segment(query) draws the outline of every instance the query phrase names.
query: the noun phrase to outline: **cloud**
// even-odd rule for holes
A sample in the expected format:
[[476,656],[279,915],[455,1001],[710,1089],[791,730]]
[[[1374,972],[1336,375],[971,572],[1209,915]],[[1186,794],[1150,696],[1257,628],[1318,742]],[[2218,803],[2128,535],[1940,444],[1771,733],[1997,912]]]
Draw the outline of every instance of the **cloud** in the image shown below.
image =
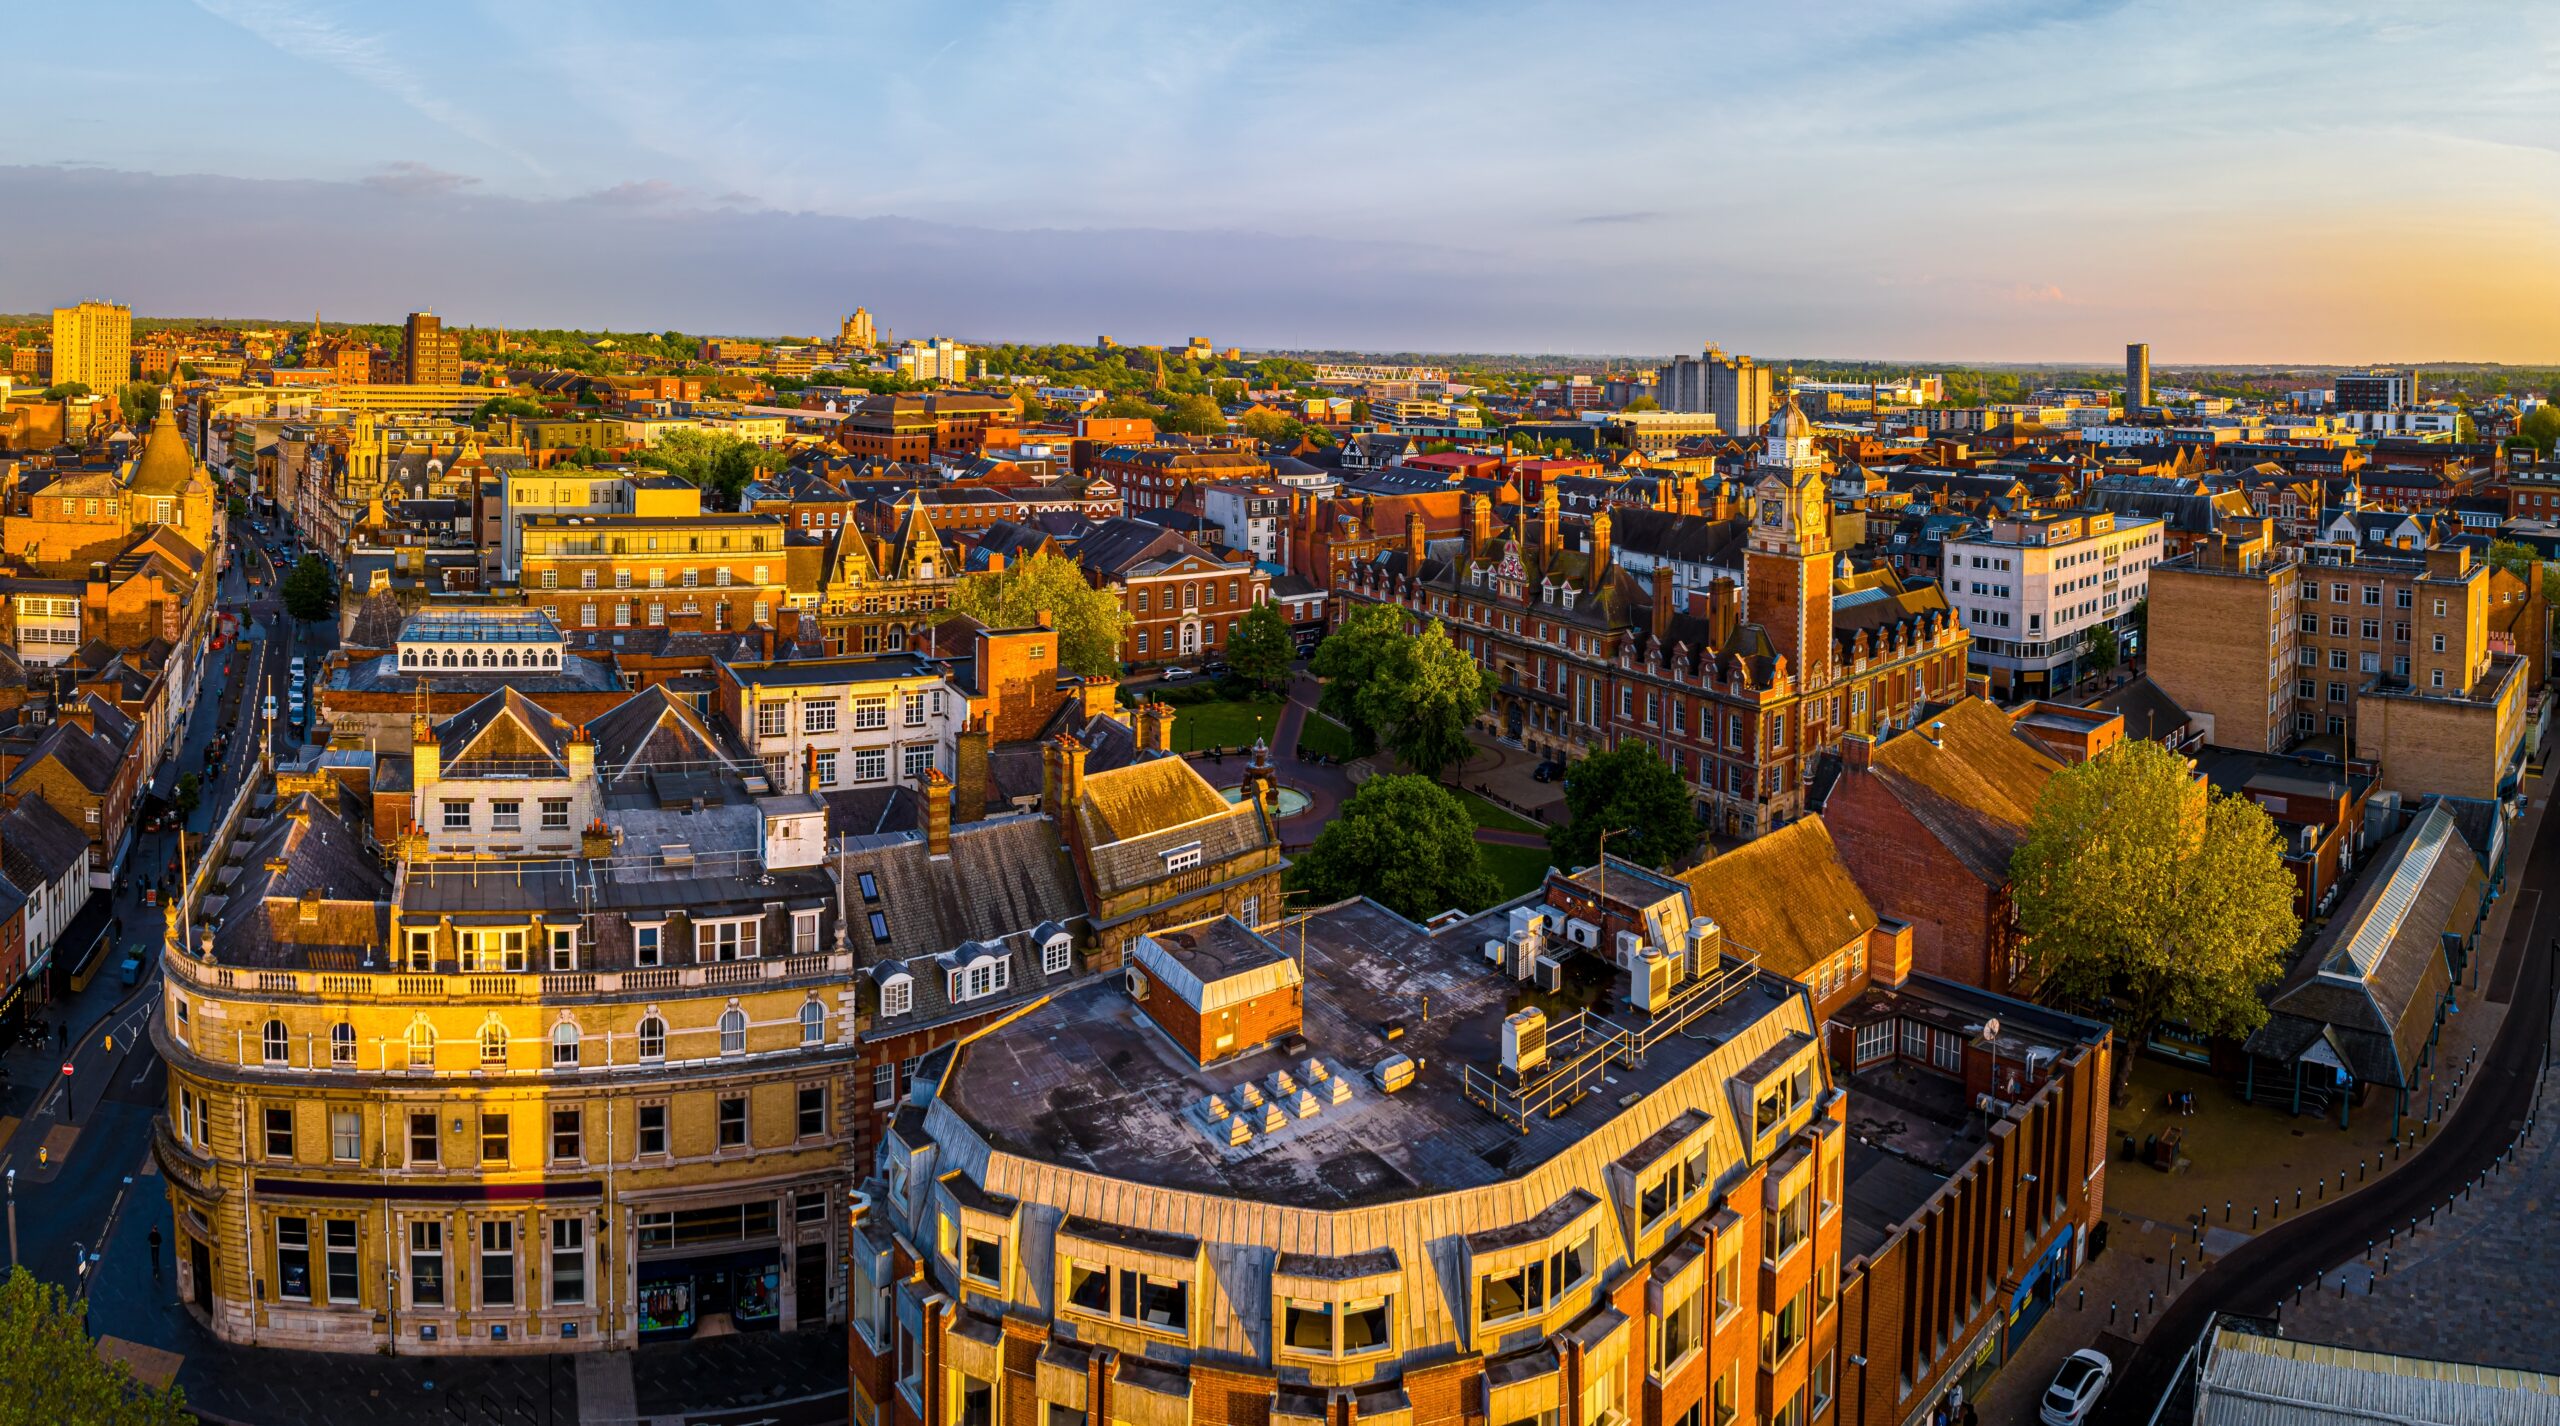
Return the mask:
[[236,26],[283,53],[333,69],[366,86],[379,89],[448,130],[513,159],[537,175],[549,177],[547,168],[530,154],[511,143],[476,114],[452,102],[441,85],[430,82],[393,57],[392,49],[380,37],[350,29],[322,10],[286,0],[193,0],[197,7]]
[[421,162],[404,160],[390,163],[360,181],[369,187],[387,192],[416,196],[430,196],[452,194],[478,184],[480,180],[473,176],[442,170]]
[[2070,300],[2059,286],[2051,283],[2018,283],[2010,288],[2008,295],[2011,302],[2021,306],[2057,306],[2067,304]]
[[691,190],[663,179],[621,182],[583,195],[575,201],[602,206],[626,208],[663,208],[692,205]]

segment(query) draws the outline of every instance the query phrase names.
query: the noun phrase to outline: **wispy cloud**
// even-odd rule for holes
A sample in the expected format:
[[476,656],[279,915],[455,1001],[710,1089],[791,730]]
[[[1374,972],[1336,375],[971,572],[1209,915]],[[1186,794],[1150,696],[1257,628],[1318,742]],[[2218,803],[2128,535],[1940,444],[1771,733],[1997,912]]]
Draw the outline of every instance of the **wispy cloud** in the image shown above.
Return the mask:
[[475,113],[452,102],[443,89],[395,58],[380,36],[352,29],[321,8],[288,0],[192,0],[197,7],[244,30],[283,53],[339,71],[359,82],[376,87],[449,131],[504,155],[546,179],[551,171],[538,158],[507,139]]
[[481,181],[473,176],[439,169],[421,162],[405,160],[385,164],[383,168],[361,180],[367,186],[388,192],[417,196],[448,195],[476,185]]

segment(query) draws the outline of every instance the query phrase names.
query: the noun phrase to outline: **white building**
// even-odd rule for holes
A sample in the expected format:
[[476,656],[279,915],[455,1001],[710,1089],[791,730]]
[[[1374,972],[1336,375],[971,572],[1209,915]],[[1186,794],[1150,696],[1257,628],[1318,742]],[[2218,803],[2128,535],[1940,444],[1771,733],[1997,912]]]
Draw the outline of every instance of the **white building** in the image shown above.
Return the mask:
[[719,702],[752,756],[763,763],[774,792],[832,792],[916,784],[928,769],[955,773],[957,737],[968,718],[968,699],[936,663],[913,653],[718,665]]
[[918,381],[963,381],[969,377],[970,349],[946,338],[935,338],[929,341],[909,341],[900,348],[893,359],[894,374]]
[[1222,531],[1225,548],[1249,550],[1257,561],[1283,563],[1284,528],[1290,501],[1288,492],[1276,486],[1261,484],[1222,483],[1201,486],[1202,518]]
[[2079,678],[2093,631],[2113,630],[2121,658],[2136,652],[2131,613],[2147,596],[2148,570],[2164,556],[2162,520],[2083,510],[1998,519],[1987,536],[1947,540],[1943,548],[1941,577],[1949,602],[1973,638],[1971,666],[1990,675],[1995,695],[2010,698],[2043,697]]
[[499,574],[509,583],[519,578],[522,547],[520,517],[531,515],[586,516],[634,514],[632,471],[629,467],[584,468],[562,464],[546,470],[509,471],[502,484],[503,511]]

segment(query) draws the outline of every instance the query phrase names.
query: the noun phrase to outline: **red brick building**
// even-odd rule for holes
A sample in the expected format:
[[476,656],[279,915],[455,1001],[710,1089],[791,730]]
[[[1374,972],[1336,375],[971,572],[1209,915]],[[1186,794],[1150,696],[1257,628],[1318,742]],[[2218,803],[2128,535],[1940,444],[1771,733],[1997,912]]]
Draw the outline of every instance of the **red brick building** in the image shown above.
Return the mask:
[[1148,664],[1203,658],[1223,649],[1237,619],[1270,597],[1270,575],[1244,551],[1213,551],[1178,532],[1131,516],[1110,520],[1075,544],[1074,556],[1095,586],[1117,590],[1132,620],[1124,638],[1123,663]]

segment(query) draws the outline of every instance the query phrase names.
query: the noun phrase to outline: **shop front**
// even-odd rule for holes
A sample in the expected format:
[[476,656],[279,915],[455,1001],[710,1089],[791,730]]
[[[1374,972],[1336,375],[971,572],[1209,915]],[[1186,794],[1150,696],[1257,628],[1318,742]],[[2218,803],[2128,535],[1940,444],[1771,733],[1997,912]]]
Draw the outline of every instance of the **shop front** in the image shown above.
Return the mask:
[[643,1212],[638,1216],[637,1304],[639,1333],[644,1341],[674,1340],[697,1335],[776,1329],[782,1322],[783,1255],[775,1200],[768,1198],[743,1203]]
[[2006,1316],[2006,1355],[2015,1353],[2052,1302],[2071,1273],[2078,1228],[2074,1225],[2064,1229],[2049,1248],[2026,1273],[2014,1294]]

